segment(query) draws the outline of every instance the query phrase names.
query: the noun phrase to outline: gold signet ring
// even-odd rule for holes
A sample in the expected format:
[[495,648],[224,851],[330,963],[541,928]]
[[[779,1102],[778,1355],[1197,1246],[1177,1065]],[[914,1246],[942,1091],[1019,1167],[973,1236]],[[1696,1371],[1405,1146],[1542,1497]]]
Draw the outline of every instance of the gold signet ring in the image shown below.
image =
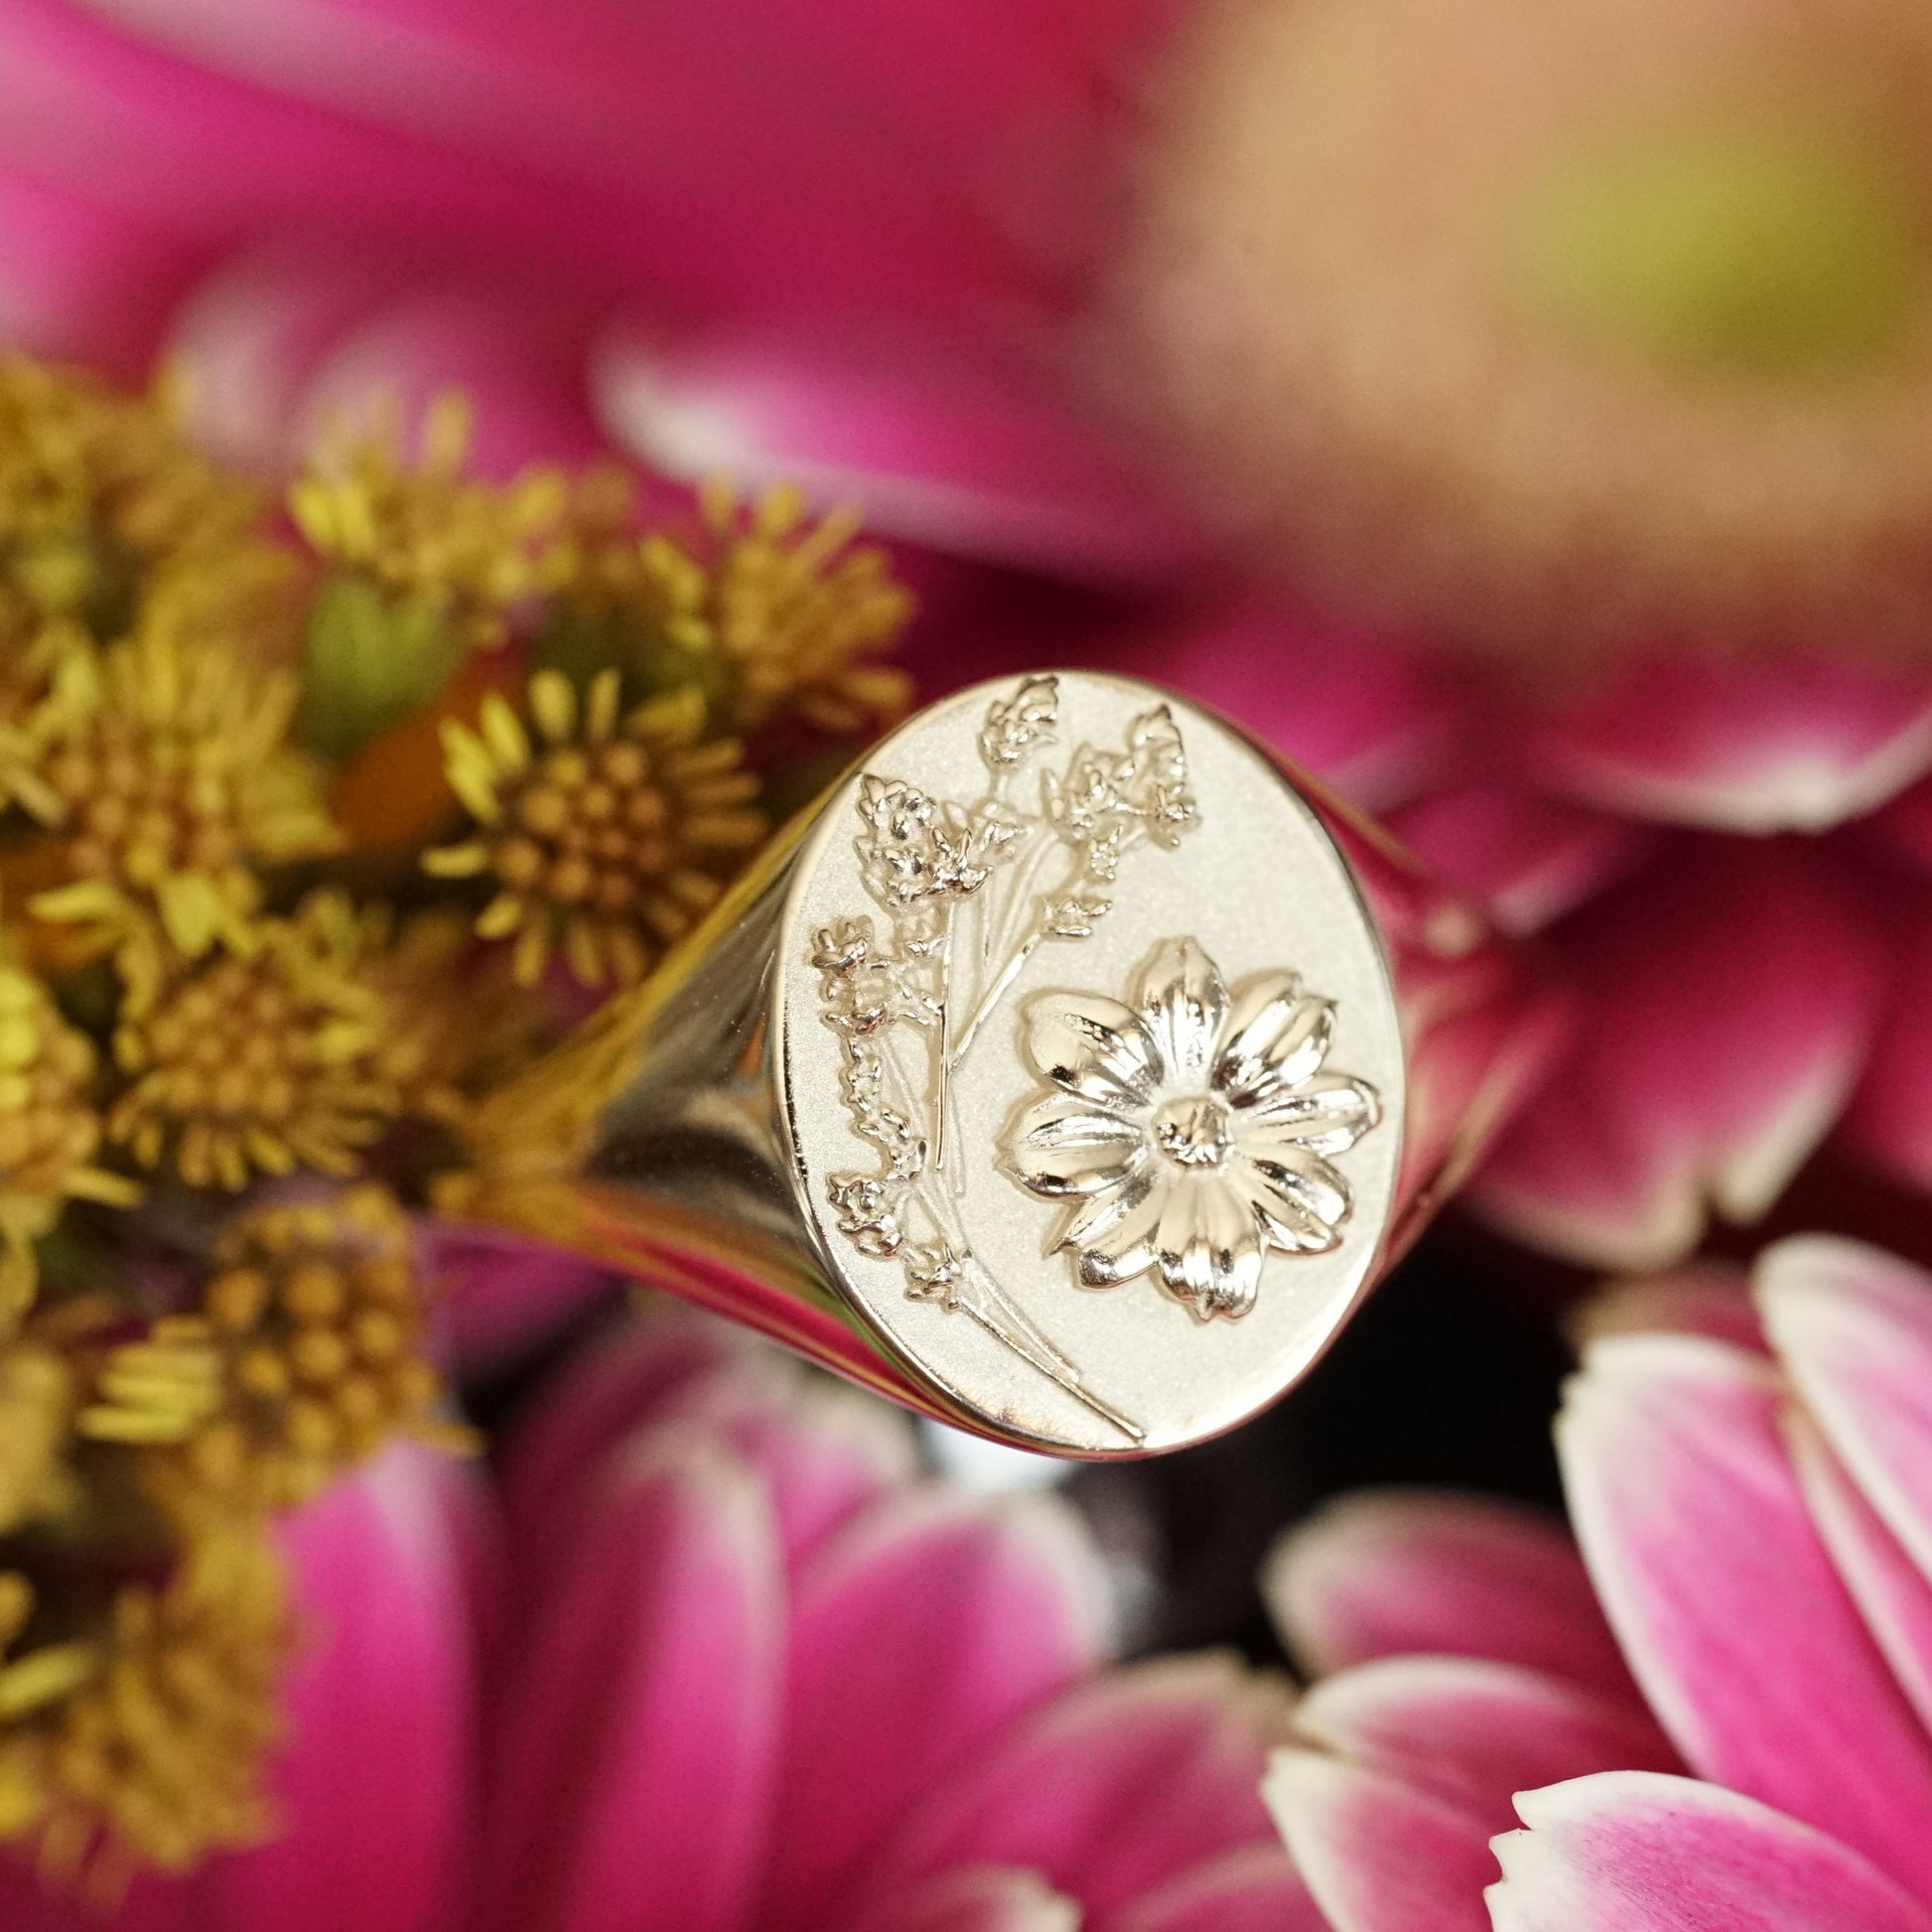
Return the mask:
[[972,688],[913,715],[778,836],[754,871],[642,987],[620,997],[478,1116],[465,1211],[557,1242],[747,1322],[827,1366],[932,1415],[1010,1444],[1087,1458],[1167,1451],[1233,1428],[1297,1383],[1460,1174],[1549,1045],[1553,1021],[1475,910],[1311,780],[1210,711],[1123,676],[1068,671]]

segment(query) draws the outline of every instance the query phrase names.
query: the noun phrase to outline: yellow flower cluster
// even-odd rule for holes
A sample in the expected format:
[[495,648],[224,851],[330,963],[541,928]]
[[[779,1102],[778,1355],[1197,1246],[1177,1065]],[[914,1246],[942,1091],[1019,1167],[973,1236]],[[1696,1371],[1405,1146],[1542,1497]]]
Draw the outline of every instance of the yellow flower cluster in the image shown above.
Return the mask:
[[589,987],[634,984],[712,904],[769,830],[763,795],[782,719],[847,736],[904,704],[904,677],[879,662],[910,604],[844,514],[813,523],[783,490],[748,510],[715,489],[682,535],[644,531],[622,473],[533,471],[496,486],[468,473],[469,415],[455,400],[433,407],[412,461],[391,419],[362,437],[340,432],[289,492],[290,531],[185,445],[165,396],[123,399],[85,377],[0,358],[0,1831],[54,1871],[103,1886],[144,1865],[174,1870],[272,1829],[261,1781],[293,1627],[271,1522],[400,1433],[464,1448],[434,1363],[411,1212],[457,1197],[491,1095],[554,1048],[583,1010],[551,968]]

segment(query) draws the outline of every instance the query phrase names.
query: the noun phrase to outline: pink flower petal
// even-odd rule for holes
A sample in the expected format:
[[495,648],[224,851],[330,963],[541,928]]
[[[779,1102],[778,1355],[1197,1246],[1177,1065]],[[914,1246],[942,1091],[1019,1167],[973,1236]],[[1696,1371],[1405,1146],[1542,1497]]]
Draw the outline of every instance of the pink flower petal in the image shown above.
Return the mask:
[[1540,719],[1535,726],[1542,774],[1577,798],[1610,811],[1732,832],[1821,831],[1871,810],[1932,767],[1932,683],[1916,672],[1894,671],[1845,658],[1745,657],[1702,660],[1673,654],[1634,667],[1567,713]]
[[1132,1902],[1094,1932],[1328,1932],[1327,1925],[1282,1846],[1258,1843],[1210,1859]]
[[0,166],[0,342],[41,354],[86,362],[137,382],[146,376],[171,308],[203,264],[201,251],[164,231],[127,218]]
[[1814,1521],[1840,1575],[1920,1721],[1932,1731],[1932,1587],[1866,1502],[1809,1416],[1795,1408],[1785,1417],[1787,1442]]
[[1599,1595],[1654,1711],[1693,1769],[1831,1832],[1911,1886],[1932,1883],[1932,1741],[1913,1718],[1819,1540],[1779,1434],[1779,1381],[1761,1359],[1696,1336],[1619,1337],[1595,1344],[1570,1388],[1556,1432],[1572,1516]]
[[1666,1332],[1700,1334],[1759,1353],[1769,1352],[1750,1294],[1748,1273],[1739,1265],[1722,1261],[1696,1261],[1662,1275],[1619,1282],[1583,1303],[1568,1318],[1567,1329],[1580,1353],[1597,1339],[1616,1334]]
[[39,1884],[9,1858],[0,1857],[0,1922],[13,1932],[237,1932],[273,1925],[280,1932],[446,1932],[445,1914],[467,1844],[473,1714],[471,1635],[446,1493],[453,1472],[429,1451],[397,1446],[290,1520],[286,1532],[297,1608],[308,1634],[288,1687],[289,1739],[271,1774],[284,1825],[276,1837],[258,1850],[213,1858],[185,1879],[140,1878],[111,1920],[83,1899]]
[[613,1293],[616,1285],[610,1274],[556,1248],[496,1230],[425,1216],[417,1220],[415,1238],[418,1265],[442,1296],[437,1322],[450,1358],[460,1374],[481,1376],[502,1369]]
[[1697,1245],[1711,1208],[1741,1223],[1761,1215],[1837,1119],[1862,1069],[1879,1012],[1881,953],[1856,902],[1814,855],[1778,844],[1683,842],[1552,933],[1577,978],[1585,1023],[1539,1095],[1515,1118],[1470,1190],[1479,1210],[1513,1234],[1581,1262],[1636,1271],[1669,1265]]
[[468,1770],[472,1747],[472,1661],[461,1525],[452,1514],[445,1488],[462,1474],[428,1450],[397,1446],[360,1475],[345,1478],[289,1525],[298,1600],[315,1633],[313,1649],[289,1688],[290,1746],[275,1783],[290,1829],[265,1849],[209,1865],[206,1877],[211,1923],[378,1932],[416,1932],[438,1926],[467,1846]]
[[695,1932],[741,1924],[765,1837],[777,1751],[783,1653],[783,1588],[776,1538],[761,1486],[735,1456],[703,1436],[660,1433],[627,1467],[612,1467],[599,1506],[600,1538],[574,1541],[546,1581],[542,1610],[489,1733],[482,1867],[475,1909],[483,1925],[507,1932]]
[[1293,612],[1247,605],[1182,621],[1164,621],[1108,643],[1107,664],[1173,686],[1223,711],[1367,809],[1383,812],[1413,797],[1449,765],[1464,719],[1461,698],[1436,661],[1374,639],[1345,632]]
[[861,1917],[845,1926],[842,1932],[1080,1932],[1079,1905],[1052,1890],[1036,1873],[1027,1870],[992,1865],[953,1870],[908,1891],[873,1899]]
[[549,1379],[542,1397],[514,1431],[502,1455],[505,1508],[510,1521],[526,1537],[559,1515],[568,1487],[594,1465],[602,1453],[652,1418],[679,1389],[725,1365],[747,1360],[756,1345],[748,1333],[735,1325],[667,1301],[585,1349]]
[[819,503],[854,502],[874,531],[948,552],[1111,581],[1160,581],[1199,544],[1149,478],[1148,463],[1069,403],[1043,371],[919,341],[867,338],[847,326],[830,339],[787,330],[656,342],[630,332],[612,338],[598,358],[595,383],[600,411],[615,440],[661,473],[693,483],[720,473],[755,490],[789,478]]
[[1287,1735],[1287,1699],[1279,1686],[1222,1656],[1166,1660],[1103,1674],[1046,1707],[949,1778],[932,1788],[875,1868],[880,1881],[897,1882],[961,1863],[987,1862],[1033,1866],[1099,1919],[1217,1854],[1266,1838],[1269,1828],[1257,1792],[1268,1749]]
[[820,1375],[770,1347],[759,1345],[740,1360],[690,1382],[665,1397],[646,1430],[700,1428],[729,1444],[763,1482],[773,1512],[787,1571],[795,1577],[817,1547],[888,1489],[910,1483],[917,1471],[916,1442],[904,1413],[879,1399]]
[[1413,1491],[1367,1492],[1332,1502],[1283,1539],[1267,1564],[1262,1587],[1284,1642],[1309,1674],[1319,1677],[1379,1657],[1419,1651],[1491,1658],[1538,1670],[1633,1703],[1636,1696],[1575,1547],[1559,1525],[1522,1508],[1454,1492]]
[[[919,1794],[956,1777],[963,1761],[1017,1718],[1078,1677],[1100,1654],[1105,1641],[1106,1589],[1096,1554],[1063,1504],[1042,1494],[976,1501],[934,1488],[889,1497],[861,1514],[811,1558],[795,1587],[783,1779],[770,1844],[765,1916],[776,1924],[816,1924],[848,1890],[865,1859]],[[989,1848],[985,1862],[1026,1865],[1035,1862]]]
[[1481,1892],[1497,1871],[1481,1819],[1398,1780],[1313,1751],[1290,1750],[1275,1753],[1265,1780],[1266,1799],[1302,1876],[1333,1932],[1489,1932]]
[[1437,793],[1393,815],[1390,828],[1440,875],[1481,900],[1500,929],[1520,935],[1540,930],[1634,868],[1648,852],[1652,836],[1632,822],[1583,809],[1527,791],[1478,785]]
[[1625,1771],[1587,1778],[1521,1796],[1517,1808],[1528,1830],[1502,1835],[1494,1846],[1506,1877],[1488,1895],[1495,1932],[1927,1932],[1932,1916],[1856,1854],[1831,1839],[1733,1792],[1680,1778]]
[[1827,1237],[1801,1237],[1776,1244],[1759,1261],[1755,1292],[1767,1332],[1788,1374],[1849,1473],[1923,1575],[1932,1578],[1932,1279],[1915,1267],[1859,1243]]
[[1679,1769],[1678,1757],[1646,1713],[1555,1677],[1490,1660],[1461,1657],[1407,1656],[1381,1659],[1325,1680],[1309,1692],[1298,1709],[1295,1727],[1309,1742],[1373,1771],[1382,1772],[1501,1828],[1511,1817],[1510,1799],[1520,1790],[1604,1769]]
[[1896,881],[1884,910],[1892,958],[1887,1000],[1862,1080],[1841,1124],[1841,1137],[1864,1162],[1918,1189],[1932,1188],[1932,905],[1922,891]]

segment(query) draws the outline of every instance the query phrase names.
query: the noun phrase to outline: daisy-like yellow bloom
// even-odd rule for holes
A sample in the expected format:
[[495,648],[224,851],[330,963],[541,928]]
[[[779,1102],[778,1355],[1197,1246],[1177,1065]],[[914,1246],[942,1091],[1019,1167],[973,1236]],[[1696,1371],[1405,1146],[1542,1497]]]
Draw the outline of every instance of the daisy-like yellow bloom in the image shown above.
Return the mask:
[[759,786],[735,738],[706,738],[704,699],[692,688],[621,713],[620,674],[613,668],[593,678],[584,701],[561,672],[542,670],[529,681],[528,706],[537,739],[507,703],[492,695],[483,705],[478,731],[452,722],[444,731],[449,782],[478,822],[477,837],[425,855],[426,869],[443,878],[493,877],[500,889],[478,918],[477,931],[487,939],[514,939],[513,968],[518,983],[534,983],[557,945],[580,982],[631,984],[718,899],[724,881],[767,832],[767,819],[754,802]]
[[464,398],[445,394],[427,411],[415,467],[400,462],[393,414],[360,437],[339,434],[290,489],[289,510],[316,553],[370,585],[391,602],[429,615],[463,642],[488,647],[501,642],[506,612],[541,588],[540,557],[568,498],[566,480],[555,470],[534,468],[500,488],[464,474],[471,440],[471,414]]
[[280,1560],[254,1526],[204,1526],[192,1534],[164,1583],[131,1582],[94,1602],[71,1591],[41,1601],[22,1570],[0,1570],[0,1834],[27,1846],[54,1876],[91,1874],[107,1889],[136,1864],[180,1871],[213,1849],[244,1847],[263,1838],[272,1824],[261,1782],[263,1756],[280,1729],[276,1690],[293,1635]]
[[102,1141],[102,1124],[92,1100],[98,1058],[89,1037],[66,1022],[38,977],[20,967],[0,962],[0,1323],[15,1317],[31,1302],[34,1286],[33,1242],[53,1227],[66,1200],[78,1198],[129,1206],[139,1193],[132,1182],[95,1165]]
[[95,1440],[178,1446],[185,1468],[200,1489],[230,1504],[283,1509],[309,1498],[340,1470],[371,1454],[391,1434],[404,1430],[451,1446],[456,1433],[432,1419],[442,1385],[423,1349],[425,1295],[415,1267],[408,1218],[394,1196],[379,1184],[364,1182],[331,1198],[248,1210],[230,1220],[215,1240],[197,1312],[158,1320],[149,1335],[112,1353],[98,1381],[98,1401],[80,1413],[78,1429]]
[[260,534],[261,502],[253,488],[216,472],[182,440],[168,387],[147,398],[123,398],[89,376],[12,356],[0,358],[0,652],[14,696],[31,696],[57,645],[77,636],[106,642],[130,629],[141,610],[163,606],[205,634],[249,629],[259,649],[264,621],[271,626],[291,577],[286,556]]
[[875,660],[896,642],[913,613],[911,594],[894,579],[884,551],[852,542],[860,524],[856,512],[842,508],[813,523],[795,487],[780,484],[750,507],[742,507],[728,485],[714,481],[702,493],[708,547],[698,556],[663,535],[644,539],[639,554],[644,577],[661,603],[665,627],[675,642],[715,660],[721,710],[734,730],[751,730],[787,710],[834,734],[854,733],[900,714],[908,704],[910,685],[906,672]]
[[159,625],[102,652],[76,648],[64,659],[53,691],[31,724],[31,759],[0,761],[0,778],[16,801],[50,830],[52,842],[30,864],[35,878],[56,882],[32,900],[39,917],[81,925],[109,944],[153,910],[172,945],[192,958],[247,916],[259,895],[255,869],[326,855],[340,843],[322,800],[316,763],[287,741],[300,689],[293,674],[222,647],[184,642]]
[[335,956],[310,906],[293,919],[265,921],[250,929],[248,951],[222,945],[126,1011],[113,1038],[116,1060],[130,1081],[107,1112],[107,1137],[144,1169],[168,1169],[191,1186],[241,1189],[252,1173],[284,1174],[301,1166],[345,1175],[401,1110],[400,1095],[380,1069],[386,1020],[381,1000]]

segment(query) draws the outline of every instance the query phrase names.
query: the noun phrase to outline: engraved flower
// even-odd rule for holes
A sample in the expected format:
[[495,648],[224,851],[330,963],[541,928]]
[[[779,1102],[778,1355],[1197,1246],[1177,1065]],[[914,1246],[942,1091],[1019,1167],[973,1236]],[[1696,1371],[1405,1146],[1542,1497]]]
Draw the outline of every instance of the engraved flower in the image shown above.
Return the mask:
[[1102,995],[1049,992],[1028,1003],[1025,1051],[1050,1086],[1022,1106],[1003,1139],[1003,1165],[1010,1175],[1038,1196],[1069,1202],[1047,1248],[1072,1250],[1081,1286],[1106,1289],[1156,1269],[1163,1287],[1199,1318],[1240,1316],[1252,1307],[1266,1249],[1311,1255],[1334,1248],[1351,1209],[1349,1184],[1327,1158],[1353,1146],[1381,1118],[1378,1094],[1364,1080],[1322,1071],[1332,1035],[1333,1009],[1285,970],[1256,974],[1229,988],[1215,964],[1193,939],[1168,939],[1155,948],[1137,974],[1128,1005]]

